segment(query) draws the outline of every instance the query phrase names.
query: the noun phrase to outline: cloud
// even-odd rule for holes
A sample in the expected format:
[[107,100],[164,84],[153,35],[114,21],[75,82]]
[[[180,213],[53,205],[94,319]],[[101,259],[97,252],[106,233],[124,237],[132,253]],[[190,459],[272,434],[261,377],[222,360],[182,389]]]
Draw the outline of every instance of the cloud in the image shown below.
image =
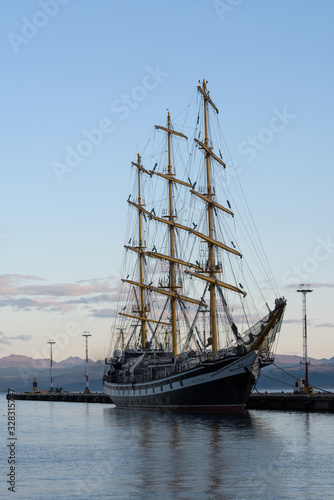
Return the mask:
[[99,294],[101,295],[96,295],[92,297],[82,297],[78,299],[72,299],[67,301],[67,304],[88,304],[100,302],[107,302],[111,301],[111,294]]
[[76,283],[97,283],[103,280],[104,279],[98,278],[93,278],[95,279],[83,280],[76,281]]
[[27,280],[33,281],[34,280],[43,280],[43,278],[31,275],[8,274],[2,274],[4,275],[0,275],[0,295],[5,295],[5,296],[13,294],[13,289],[14,291],[20,281]]
[[92,314],[94,317],[101,318],[110,318],[114,317],[116,311],[109,308],[104,308],[106,309],[95,310],[97,309],[92,310]]
[[48,300],[34,299],[23,297],[22,298],[18,298],[0,299],[0,307],[10,307],[17,311],[22,310],[29,311],[35,309],[53,311],[65,312],[72,309],[73,307],[65,302],[59,301],[53,300],[55,301]]
[[[32,275],[6,274],[0,276],[0,307],[10,307],[15,310],[26,310],[24,311],[36,310],[65,313],[74,309],[79,305],[85,305],[89,308],[94,305],[101,304],[110,304],[115,295],[118,282],[116,284],[116,278],[112,276],[106,279],[98,279],[82,280],[76,283],[44,284],[36,283],[36,281],[47,281],[43,278]],[[91,314],[95,316],[93,309]]]
[[0,332],[0,344],[9,345],[11,345],[11,343],[6,335],[1,331]]
[[311,283],[311,287],[316,288],[334,288],[334,283]]
[[334,328],[334,323],[324,323],[320,324],[314,326],[317,328],[323,328],[321,327],[328,328]]
[[110,282],[114,281],[114,276],[104,280],[100,279],[83,281],[80,283],[87,283],[86,285],[78,283],[67,283],[43,285],[37,284],[31,284],[27,285],[21,284],[26,281],[37,280],[45,280],[43,278],[27,275],[20,275],[16,274],[10,275],[0,275],[0,295],[6,296],[19,295],[56,296],[77,296],[88,295],[94,293],[104,293],[110,291]]
[[10,337],[11,340],[17,340],[26,342],[31,340],[31,335],[17,335],[19,336]]
[[32,337],[29,335],[23,335],[13,336],[9,337],[5,335],[1,330],[0,332],[0,344],[7,345],[9,346],[13,344],[14,341],[21,341],[25,342],[30,341]]
[[98,292],[107,292],[109,288],[107,284],[101,283],[94,285],[86,285],[68,284],[46,285],[37,285],[23,286],[16,290],[22,294],[29,295],[35,295],[42,296],[40,295],[53,296],[78,296],[87,295]]

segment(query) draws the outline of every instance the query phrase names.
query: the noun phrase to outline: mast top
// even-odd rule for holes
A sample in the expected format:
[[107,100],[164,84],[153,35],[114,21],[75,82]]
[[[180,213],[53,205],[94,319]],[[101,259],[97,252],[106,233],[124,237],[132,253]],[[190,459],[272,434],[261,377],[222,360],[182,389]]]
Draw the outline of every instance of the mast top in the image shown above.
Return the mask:
[[200,86],[200,84],[197,88],[200,93],[201,91],[201,93],[206,101],[209,102],[216,112],[218,115],[219,111],[218,109],[215,105],[211,99],[208,92],[207,91],[206,87],[206,83],[208,83],[204,78],[202,83],[203,87]]
[[188,137],[181,133],[176,131],[171,128],[171,122],[170,113],[168,109],[167,121],[168,127],[168,128],[162,126],[156,125],[155,124],[155,129],[161,130],[167,132],[168,134],[172,134],[183,138],[188,139]]

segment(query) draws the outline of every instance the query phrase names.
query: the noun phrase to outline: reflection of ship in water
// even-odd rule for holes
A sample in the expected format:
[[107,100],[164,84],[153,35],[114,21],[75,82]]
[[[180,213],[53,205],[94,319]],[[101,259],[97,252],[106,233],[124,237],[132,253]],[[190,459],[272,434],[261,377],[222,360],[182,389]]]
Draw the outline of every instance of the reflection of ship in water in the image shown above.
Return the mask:
[[[113,329],[113,355],[107,358],[103,380],[105,392],[118,407],[162,408],[209,411],[235,411],[244,409],[261,367],[272,361],[273,344],[280,329],[285,307],[285,298],[277,298],[273,309],[263,317],[257,312],[257,321],[254,315],[258,298],[250,295],[248,284],[253,280],[253,272],[241,254],[237,242],[241,239],[231,206],[229,188],[222,180],[222,173],[226,167],[221,150],[214,152],[212,141],[218,110],[212,100],[204,79],[198,90],[201,102],[197,115],[192,151],[187,153],[174,141],[186,141],[187,137],[173,128],[169,112],[166,126],[156,126],[164,135],[161,154],[156,151],[143,163],[140,154],[132,165],[135,170],[135,192],[128,197],[130,230],[128,234],[123,272],[125,276],[119,297],[119,321]],[[266,262],[256,253],[255,264],[265,266]],[[250,237],[251,251],[255,249],[253,232]],[[219,199],[221,195],[227,200],[223,205]],[[146,167],[146,161],[152,163],[152,168]],[[244,228],[249,237],[249,229],[244,223]],[[255,282],[258,291],[262,294],[259,285]]]
[[[242,459],[243,447],[241,443],[237,444],[233,442],[239,433],[242,440],[257,439],[261,433],[260,427],[258,435],[254,435],[253,420],[248,412],[233,414],[188,413],[167,411],[153,412],[149,410],[138,411],[130,409],[125,412],[117,408],[109,407],[104,410],[106,425],[115,436],[111,441],[111,457],[115,457],[115,464],[111,460],[112,477],[120,475],[120,482],[126,470],[131,470],[130,478],[135,490],[134,498],[153,498],[155,492],[159,491],[159,498],[196,498],[196,493],[202,498],[219,498],[214,493],[221,493],[232,477],[236,477],[237,465],[246,461],[246,456]],[[205,492],[201,497],[201,491]]]

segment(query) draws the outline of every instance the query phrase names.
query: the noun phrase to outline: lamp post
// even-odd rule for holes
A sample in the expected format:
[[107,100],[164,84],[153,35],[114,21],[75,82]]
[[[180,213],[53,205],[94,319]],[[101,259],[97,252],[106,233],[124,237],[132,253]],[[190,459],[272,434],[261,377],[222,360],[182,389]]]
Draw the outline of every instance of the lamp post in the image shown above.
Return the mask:
[[299,289],[296,291],[303,294],[302,308],[303,312],[303,364],[305,364],[305,392],[310,394],[311,390],[309,386],[308,367],[309,363],[307,357],[307,326],[306,303],[306,294],[314,291],[310,289],[310,285],[301,284]]
[[86,393],[90,393],[89,386],[88,368],[88,337],[92,335],[89,332],[85,331],[83,335],[86,339],[86,375],[85,373],[86,381],[86,388],[84,392]]
[[50,344],[50,392],[54,392],[53,382],[54,380],[52,370],[52,347],[56,342],[52,340],[50,340],[46,343]]

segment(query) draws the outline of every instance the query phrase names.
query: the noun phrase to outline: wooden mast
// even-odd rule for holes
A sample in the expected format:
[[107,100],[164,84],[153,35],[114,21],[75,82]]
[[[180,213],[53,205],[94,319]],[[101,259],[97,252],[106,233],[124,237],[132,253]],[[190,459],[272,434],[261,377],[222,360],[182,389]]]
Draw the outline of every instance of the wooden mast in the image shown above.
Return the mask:
[[[141,158],[139,154],[137,155],[138,169],[138,204],[140,208],[138,213],[139,239],[139,244],[138,248],[139,252],[140,281],[143,286],[144,282],[144,255],[143,251],[144,249],[142,237],[142,216],[141,183]],[[145,298],[145,292],[143,287],[140,287],[140,306],[138,311],[140,315],[141,319],[141,340],[142,348],[145,349],[146,345],[146,321]]]
[[[174,295],[171,299],[172,334],[173,358],[177,358],[177,333],[176,310],[176,298]],[[167,126],[168,130],[168,175],[172,177],[171,152],[171,125],[170,114],[168,111],[168,122]],[[171,179],[168,181],[169,195],[169,220],[173,222],[174,221],[173,204],[173,182]],[[169,282],[170,288],[174,294],[176,289],[175,284],[175,262],[171,260],[169,264],[170,276]],[[170,224],[169,228],[170,244],[170,255],[173,260],[174,256],[174,226]]]
[[175,253],[175,245],[174,241],[175,221],[176,215],[174,215],[173,198],[173,186],[174,180],[172,171],[171,154],[171,135],[174,134],[184,138],[187,138],[183,134],[173,131],[171,124],[170,114],[168,111],[167,122],[167,128],[159,126],[155,126],[156,129],[160,129],[168,133],[168,175],[166,176],[168,184],[169,211],[167,217],[169,221],[169,241],[170,245],[169,276],[169,287],[172,293],[170,300],[171,302],[171,312],[172,334],[172,348],[173,358],[177,358],[177,321],[176,308],[177,296],[176,291],[175,268],[176,264]]
[[[207,102],[211,103],[218,114],[218,109],[215,107],[207,93],[206,88],[206,82],[203,78],[203,87],[198,87],[204,98],[204,116],[205,136],[204,140],[206,168],[206,177],[207,191],[206,195],[209,201],[207,205],[208,221],[209,237],[214,240],[213,229],[213,194],[211,184],[210,157],[211,157],[210,153],[208,131]],[[217,335],[217,324],[216,301],[215,267],[214,244],[210,242],[208,243],[209,263],[210,291],[210,327],[212,342],[212,352],[214,357],[216,356],[218,348]]]

